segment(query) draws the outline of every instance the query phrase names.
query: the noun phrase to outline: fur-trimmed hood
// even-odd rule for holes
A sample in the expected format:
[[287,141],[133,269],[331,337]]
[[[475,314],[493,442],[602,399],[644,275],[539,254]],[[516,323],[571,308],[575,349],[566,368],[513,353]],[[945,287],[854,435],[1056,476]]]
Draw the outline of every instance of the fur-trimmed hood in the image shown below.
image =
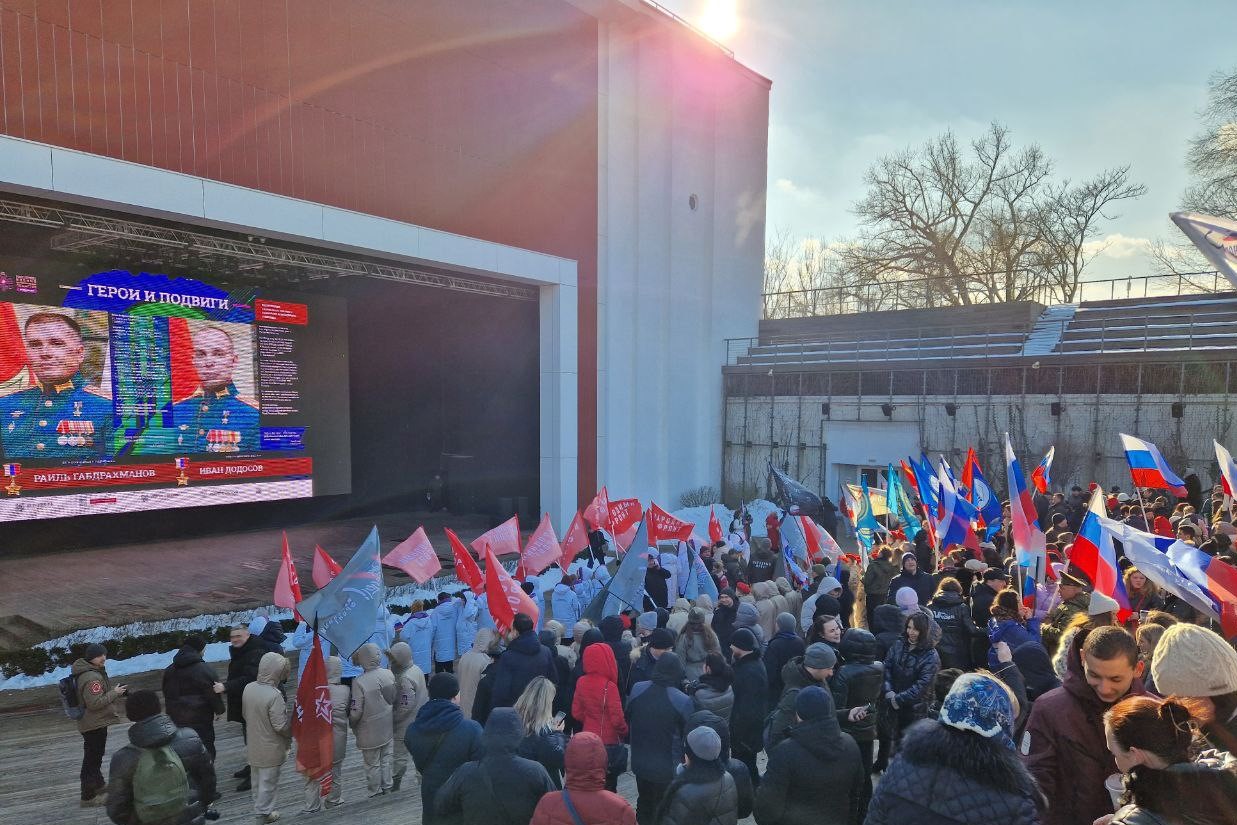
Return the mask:
[[978,783],[1006,793],[1014,793],[1034,800],[1041,811],[1046,804],[1034,779],[1016,752],[977,734],[948,727],[933,718],[915,723],[904,735],[899,756],[914,766],[933,769],[949,769]]

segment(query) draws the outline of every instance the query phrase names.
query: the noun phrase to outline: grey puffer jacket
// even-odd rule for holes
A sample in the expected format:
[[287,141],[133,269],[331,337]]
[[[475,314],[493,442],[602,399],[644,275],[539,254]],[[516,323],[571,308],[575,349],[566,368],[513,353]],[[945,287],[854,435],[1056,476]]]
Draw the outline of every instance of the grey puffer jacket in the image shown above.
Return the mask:
[[391,671],[380,666],[381,656],[379,647],[371,642],[361,646],[353,656],[353,662],[363,669],[363,673],[353,679],[351,687],[351,699],[349,719],[355,733],[358,749],[380,748],[393,740],[393,710],[397,695],[394,676]]
[[734,780],[719,761],[696,763],[682,768],[671,784],[658,808],[655,820],[656,825],[737,825],[738,792]]
[[158,825],[203,825],[206,808],[216,797],[216,779],[213,763],[197,734],[189,728],[178,728],[167,715],[161,713],[133,724],[128,731],[129,743],[113,755],[110,765],[107,798],[107,813],[112,822],[122,825],[140,825],[134,808],[133,780],[143,749],[170,746],[182,763],[188,780],[189,790],[188,804],[182,815],[176,819],[166,820]]

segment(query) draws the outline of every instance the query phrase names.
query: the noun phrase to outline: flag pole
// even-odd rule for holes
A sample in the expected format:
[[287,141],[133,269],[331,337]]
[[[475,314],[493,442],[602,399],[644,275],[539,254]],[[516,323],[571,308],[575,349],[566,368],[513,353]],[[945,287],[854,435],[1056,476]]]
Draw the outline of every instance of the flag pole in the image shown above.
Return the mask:
[[1150,533],[1154,533],[1152,523],[1148,517],[1143,498],[1142,488],[1136,486],[1135,488],[1138,495],[1140,507],[1143,515],[1146,531]]

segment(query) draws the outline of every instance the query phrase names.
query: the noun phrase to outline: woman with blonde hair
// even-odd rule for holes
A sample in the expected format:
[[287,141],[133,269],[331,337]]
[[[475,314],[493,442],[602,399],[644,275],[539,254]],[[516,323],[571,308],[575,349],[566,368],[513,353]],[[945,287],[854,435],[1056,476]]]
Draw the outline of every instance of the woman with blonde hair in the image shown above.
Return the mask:
[[514,704],[514,708],[521,722],[523,736],[517,752],[519,756],[536,761],[543,765],[557,788],[563,787],[561,783],[566,737],[563,732],[564,718],[554,716],[553,709],[556,688],[553,682],[542,675],[531,680]]

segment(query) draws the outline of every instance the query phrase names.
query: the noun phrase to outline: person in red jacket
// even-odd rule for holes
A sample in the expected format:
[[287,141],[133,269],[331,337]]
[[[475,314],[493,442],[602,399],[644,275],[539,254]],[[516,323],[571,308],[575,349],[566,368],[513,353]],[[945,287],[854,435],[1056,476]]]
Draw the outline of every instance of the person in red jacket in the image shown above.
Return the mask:
[[766,518],[766,526],[767,536],[770,542],[771,550],[776,553],[781,551],[780,528],[781,520],[777,512],[773,511],[768,514]]
[[[613,650],[606,644],[593,644],[583,651],[583,675],[577,680],[572,705],[572,717],[579,721],[584,732],[596,734],[608,751],[616,751],[628,734],[628,726],[622,709],[623,693],[618,683],[618,670]],[[607,771],[605,786],[608,791],[616,791],[618,777],[626,768],[625,764],[620,771]]]
[[1035,701],[1019,749],[1049,803],[1042,825],[1081,825],[1113,812],[1111,801],[1104,779],[1118,770],[1106,742],[1103,719],[1106,711],[1125,697],[1146,694],[1141,678],[1144,667],[1135,638],[1121,627],[1105,626],[1077,633],[1067,655],[1067,672],[1062,686],[1043,694]]
[[[624,798],[604,788],[606,780],[607,753],[600,737],[585,731],[573,737],[567,745],[565,755],[565,782],[563,791],[549,793],[541,797],[529,825],[636,825],[635,812]],[[579,819],[573,817],[567,801]]]

